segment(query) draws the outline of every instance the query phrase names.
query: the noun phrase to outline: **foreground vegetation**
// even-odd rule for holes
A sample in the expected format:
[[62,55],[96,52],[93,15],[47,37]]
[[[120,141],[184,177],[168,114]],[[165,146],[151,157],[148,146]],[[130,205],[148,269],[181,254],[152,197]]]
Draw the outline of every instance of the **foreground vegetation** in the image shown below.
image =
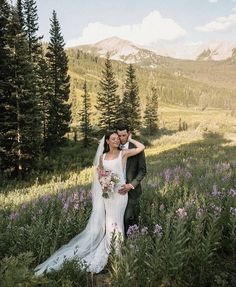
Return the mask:
[[[111,255],[106,274],[94,275],[84,272],[81,267],[81,263],[76,261],[67,262],[62,270],[40,278],[33,277],[33,268],[84,228],[91,209],[91,201],[89,192],[91,169],[82,167],[67,163],[66,171],[59,173],[60,168],[52,175],[39,178],[30,184],[17,184],[2,188],[0,199],[0,256],[0,286],[222,286],[233,286],[236,279],[235,257],[236,253],[236,179],[235,171],[236,159],[236,145],[232,134],[235,122],[231,121],[230,131],[225,117],[225,125],[217,126],[218,132],[209,130],[211,123],[203,127],[203,123],[191,130],[179,132],[173,130],[157,139],[149,139],[152,144],[146,151],[148,172],[143,184],[144,190],[141,200],[141,211],[139,225],[130,229],[129,236],[123,247],[123,257]],[[67,160],[72,162],[73,157],[78,153],[78,144],[71,144],[70,151],[65,148],[64,154],[67,150]]]

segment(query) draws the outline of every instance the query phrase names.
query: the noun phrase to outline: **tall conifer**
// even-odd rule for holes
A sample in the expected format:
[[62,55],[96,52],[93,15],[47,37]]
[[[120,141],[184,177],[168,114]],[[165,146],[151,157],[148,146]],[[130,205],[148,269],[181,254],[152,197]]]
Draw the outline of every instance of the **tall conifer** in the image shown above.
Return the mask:
[[61,143],[65,134],[69,131],[69,126],[71,119],[71,115],[70,106],[68,102],[70,90],[70,85],[68,71],[68,59],[64,50],[65,43],[62,35],[60,25],[55,11],[53,11],[51,22],[50,37],[50,41],[48,46],[46,55],[49,68],[50,77],[48,85],[48,88],[50,92],[48,99],[49,101],[49,108],[48,106],[49,113],[47,126],[46,139],[47,147],[48,149]]
[[99,121],[99,125],[102,130],[110,129],[114,128],[117,123],[119,120],[119,104],[120,102],[119,97],[116,93],[118,85],[117,84],[113,71],[111,61],[109,57],[109,55],[107,55],[104,69],[102,72],[102,78],[100,81],[100,87],[101,91],[98,93],[97,100],[97,109],[99,110],[100,114]]
[[154,134],[158,131],[158,96],[157,89],[153,87],[152,87],[150,96],[147,96],[147,100],[146,107],[144,114],[144,122],[147,132],[149,135]]
[[14,88],[12,78],[12,68],[13,64],[11,52],[12,54],[9,44],[9,29],[11,17],[11,10],[8,2],[4,0],[0,0],[0,65],[0,170],[2,174],[7,171],[11,172],[15,163],[17,159],[16,153],[14,153],[14,149],[17,144],[16,138],[17,130],[16,103],[16,98],[14,92]]
[[83,99],[82,105],[82,109],[80,113],[80,119],[81,121],[80,130],[83,136],[83,140],[84,146],[87,146],[89,142],[89,138],[91,134],[91,121],[90,123],[91,110],[90,112],[91,106],[90,99],[87,88],[87,83],[85,80],[83,88],[84,92],[84,93],[82,96],[82,101]]
[[126,75],[125,88],[121,106],[121,110],[123,122],[129,125],[130,129],[134,132],[139,130],[140,129],[141,121],[140,100],[139,95],[139,91],[137,82],[134,68],[132,64],[130,64],[127,69]]

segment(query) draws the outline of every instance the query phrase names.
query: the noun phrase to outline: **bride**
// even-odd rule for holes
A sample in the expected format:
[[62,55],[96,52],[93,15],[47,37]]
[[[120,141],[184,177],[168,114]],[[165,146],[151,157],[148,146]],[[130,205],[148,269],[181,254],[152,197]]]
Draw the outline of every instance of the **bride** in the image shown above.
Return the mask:
[[[120,145],[120,141],[117,133],[112,131],[107,133],[100,142],[94,161],[95,170],[91,189],[92,193],[92,199],[93,207],[92,212],[86,227],[83,231],[72,239],[68,244],[64,245],[46,260],[35,268],[35,274],[38,275],[55,270],[59,270],[62,266],[65,260],[78,258],[84,262],[87,267],[87,272],[97,273],[101,272],[107,263],[109,254],[112,237],[116,239],[116,250],[118,250],[118,239],[123,241],[124,235],[124,214],[128,199],[128,194],[120,194],[118,191],[125,182],[125,169],[127,158],[136,155],[144,150],[144,145],[130,137],[128,140],[136,146],[136,148],[121,150]],[[104,185],[101,179],[101,174],[98,169],[111,172],[116,175],[117,182],[108,184],[111,188],[107,193],[107,183]]]

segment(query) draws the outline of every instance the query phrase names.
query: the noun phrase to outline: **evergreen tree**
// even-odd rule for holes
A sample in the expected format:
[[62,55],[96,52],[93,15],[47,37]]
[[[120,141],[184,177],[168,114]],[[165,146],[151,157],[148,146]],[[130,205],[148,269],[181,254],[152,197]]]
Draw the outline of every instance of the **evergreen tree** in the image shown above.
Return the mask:
[[85,147],[88,145],[89,141],[89,137],[91,134],[91,121],[90,123],[91,110],[90,112],[91,107],[90,98],[87,89],[87,83],[85,80],[83,88],[84,92],[84,93],[82,96],[83,101],[83,105],[82,109],[80,113],[80,117],[81,121],[80,130],[83,136],[83,142]]
[[40,104],[42,132],[42,143],[44,148],[45,148],[47,135],[47,130],[49,118],[49,97],[53,92],[52,86],[50,84],[50,75],[48,66],[42,50],[38,60],[37,80],[38,86],[38,92],[40,96]]
[[18,11],[19,5],[16,8],[12,6],[11,15],[9,23],[8,36],[8,43],[11,53],[11,82],[13,86],[13,94],[12,102],[13,104],[11,112],[13,118],[16,122],[16,133],[12,129],[12,132],[15,136],[16,143],[12,146],[11,153],[12,155],[16,156],[16,160],[12,162],[12,168],[15,170],[16,174],[23,173],[32,168],[32,167],[37,161],[40,151],[40,134],[37,128],[38,128],[39,118],[38,119],[39,109],[38,102],[33,91],[32,85],[35,85],[35,74],[27,52],[27,40],[22,25],[21,16],[21,11]]
[[21,27],[24,28],[25,26],[24,14],[23,9],[23,5],[22,0],[17,0],[16,7],[17,7],[19,22]]
[[119,97],[116,93],[118,86],[116,82],[112,67],[111,61],[109,57],[109,55],[108,54],[106,60],[105,64],[105,68],[102,72],[102,78],[100,81],[100,86],[101,90],[98,94],[97,99],[97,104],[96,108],[100,111],[99,124],[102,130],[109,129],[109,130],[115,127],[115,126],[119,120],[119,104],[120,102]]
[[17,159],[14,149],[17,143],[16,139],[17,129],[16,104],[16,100],[14,92],[14,88],[12,82],[12,60],[10,47],[8,42],[9,40],[9,30],[11,11],[7,1],[3,0],[0,0],[0,169],[1,173],[7,171],[11,171],[13,166]]
[[[45,106],[42,105],[42,103],[46,104],[45,101],[45,94],[47,90],[47,78],[45,74],[48,69],[45,64],[41,40],[42,40],[42,36],[38,36],[37,33],[39,29],[38,20],[36,0],[25,0],[23,5],[24,9],[24,30],[26,34],[28,46],[28,53],[29,59],[34,70],[34,85],[32,85],[32,92],[35,96],[35,100],[37,100],[38,111],[37,116],[38,120],[37,125],[38,126],[34,128],[39,132],[37,136],[39,145],[42,143],[42,136],[44,125]],[[42,72],[42,68],[46,70]],[[22,0],[17,0],[20,2]]]
[[134,68],[132,64],[130,64],[127,69],[126,75],[125,88],[125,89],[121,106],[121,114],[123,122],[129,125],[130,129],[134,132],[139,130],[141,123],[141,117],[140,104],[139,91],[137,82]]
[[61,143],[65,134],[69,131],[69,126],[71,119],[71,115],[70,106],[68,102],[70,90],[70,85],[68,71],[68,59],[64,50],[65,43],[62,35],[60,25],[55,11],[53,11],[51,22],[50,37],[50,41],[48,46],[46,55],[49,67],[50,78],[49,80],[48,87],[50,94],[48,98],[49,102],[49,110],[47,126],[46,139],[47,150],[48,149]]
[[[28,50],[30,59],[33,64],[37,67],[38,63],[38,57],[40,56],[41,52],[41,43],[42,37],[37,35],[37,33],[39,29],[38,21],[37,8],[36,1],[34,0],[24,0],[24,11],[25,17],[24,24],[25,22],[24,28],[26,33],[28,45]],[[17,0],[20,1],[22,0]]]
[[154,134],[158,131],[158,96],[157,89],[153,87],[152,86],[151,92],[151,96],[147,96],[147,101],[146,108],[144,114],[144,123],[147,131],[149,135]]

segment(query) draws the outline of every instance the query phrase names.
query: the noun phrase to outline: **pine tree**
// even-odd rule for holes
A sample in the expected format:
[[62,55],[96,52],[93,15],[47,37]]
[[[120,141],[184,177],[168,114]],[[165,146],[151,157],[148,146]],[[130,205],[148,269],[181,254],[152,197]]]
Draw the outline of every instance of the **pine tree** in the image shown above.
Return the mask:
[[9,30],[11,11],[7,1],[3,0],[0,0],[0,64],[0,131],[0,170],[2,174],[7,171],[11,172],[13,166],[17,159],[17,157],[14,152],[14,148],[17,144],[16,138],[17,128],[16,105],[16,100],[14,92],[14,88],[12,82],[12,61],[11,52],[9,44]]
[[84,93],[82,96],[83,101],[83,105],[82,109],[80,113],[80,117],[81,121],[80,130],[83,136],[83,141],[85,148],[89,143],[89,138],[91,134],[91,124],[90,119],[91,113],[90,109],[91,107],[90,98],[87,89],[87,83],[85,80],[83,88],[84,92]]
[[40,61],[43,54],[42,45],[41,41],[43,36],[38,36],[37,33],[39,29],[38,20],[36,0],[24,0],[23,6],[24,18],[24,25],[23,27],[26,35],[28,47],[28,54],[29,60],[33,69],[34,76],[33,81],[31,87],[31,92],[33,96],[35,101],[34,116],[34,137],[38,144],[37,148],[39,153],[41,152],[42,144],[43,119],[43,108],[41,104],[42,100],[41,98],[45,96],[42,92],[45,88],[45,80],[41,77],[40,70]]
[[12,164],[16,174],[23,174],[33,166],[37,161],[40,151],[40,146],[39,142],[40,134],[38,130],[39,118],[38,119],[39,110],[38,101],[33,91],[35,83],[35,76],[32,64],[29,60],[29,56],[27,52],[27,45],[28,45],[25,33],[22,25],[21,16],[21,11],[18,11],[19,5],[16,7],[12,7],[11,11],[11,15],[9,23],[8,36],[8,44],[10,48],[12,61],[11,70],[11,82],[13,86],[13,90],[14,100],[13,98],[14,107],[11,112],[13,117],[16,121],[16,126],[17,124],[15,139],[16,141],[10,153],[16,155],[17,160],[12,162]]
[[39,56],[38,63],[37,78],[38,88],[38,92],[40,96],[40,101],[39,105],[40,105],[42,132],[42,144],[45,149],[47,134],[47,130],[49,118],[49,97],[53,92],[52,86],[48,83],[50,83],[50,75],[48,66],[46,60],[44,56],[43,51],[41,51],[41,55]]
[[38,57],[40,56],[42,47],[41,48],[41,43],[42,37],[37,35],[37,33],[39,29],[38,21],[37,8],[36,1],[34,0],[24,0],[24,10],[25,14],[24,27],[26,33],[28,45],[28,50],[31,62],[34,63],[34,67],[38,65]]
[[130,64],[127,69],[126,75],[125,88],[125,89],[121,106],[122,119],[124,123],[128,124],[128,127],[129,125],[131,131],[135,132],[139,130],[141,123],[141,117],[140,104],[139,91],[137,82],[134,68],[132,64]]
[[147,96],[147,100],[146,107],[144,114],[144,123],[147,131],[149,135],[154,134],[158,131],[158,96],[157,89],[153,87],[152,86],[151,92],[151,96]]
[[100,128],[103,130],[109,129],[110,130],[115,127],[115,126],[119,120],[119,101],[120,103],[119,97],[116,93],[118,86],[116,82],[112,67],[111,61],[109,57],[109,55],[107,55],[105,64],[105,68],[102,72],[102,78],[100,81],[100,86],[101,90],[98,94],[97,99],[97,104],[96,108],[100,111],[99,124]]
[[71,115],[70,106],[68,102],[70,90],[70,85],[68,71],[68,59],[64,50],[65,43],[62,35],[60,25],[55,11],[53,11],[51,22],[50,37],[50,41],[48,46],[46,55],[49,67],[50,76],[50,80],[48,88],[50,92],[49,99],[49,113],[47,127],[47,132],[46,141],[47,149],[62,143],[63,138],[65,134],[69,131],[69,126],[71,119]]
[[25,27],[25,22],[24,18],[23,5],[22,0],[17,0],[16,7],[17,7],[19,22],[21,27]]

